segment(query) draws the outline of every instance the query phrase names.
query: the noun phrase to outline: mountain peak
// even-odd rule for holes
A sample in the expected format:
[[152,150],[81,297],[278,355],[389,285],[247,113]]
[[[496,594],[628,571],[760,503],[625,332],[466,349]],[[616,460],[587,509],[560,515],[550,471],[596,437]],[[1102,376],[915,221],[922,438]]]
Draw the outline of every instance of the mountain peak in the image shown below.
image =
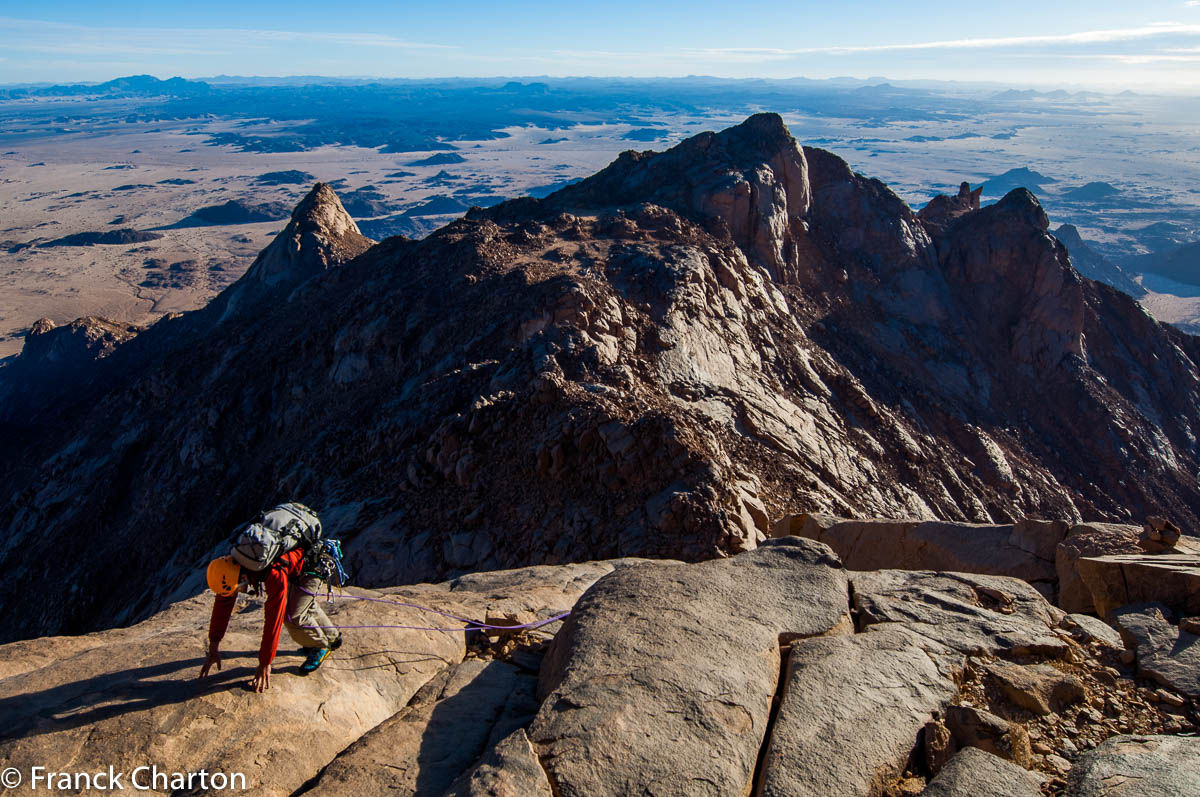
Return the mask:
[[1055,230],[1054,235],[1070,250],[1079,245],[1084,244],[1077,227],[1068,223],[1064,223]]
[[300,281],[346,262],[370,247],[371,240],[362,235],[355,222],[345,209],[334,190],[327,184],[318,182],[294,209],[289,224],[256,259],[246,274],[246,278],[270,286],[286,281]]
[[773,149],[794,145],[795,141],[780,115],[776,113],[758,113],[749,117],[743,122],[722,132],[718,135],[733,139],[753,140],[767,145]]
[[294,286],[328,270],[342,265],[368,249],[374,242],[362,234],[353,219],[344,208],[335,191],[327,184],[318,182],[294,209],[289,223],[257,257],[245,274],[224,293],[223,319],[235,312],[249,298],[284,285]]
[[1013,217],[1017,220],[1033,225],[1043,232],[1049,231],[1049,220],[1044,210],[1035,196],[1027,188],[1015,188],[1010,191],[994,206],[995,212]]
[[[784,255],[811,205],[811,190],[804,152],[777,113],[760,113],[722,132],[702,132],[663,152],[625,151],[609,166],[589,178],[555,192],[535,206],[543,213],[635,206],[648,203],[666,207],[715,231],[727,233],[738,246],[777,274],[784,269]],[[499,221],[529,210],[528,200],[517,200],[485,211],[486,216]]]

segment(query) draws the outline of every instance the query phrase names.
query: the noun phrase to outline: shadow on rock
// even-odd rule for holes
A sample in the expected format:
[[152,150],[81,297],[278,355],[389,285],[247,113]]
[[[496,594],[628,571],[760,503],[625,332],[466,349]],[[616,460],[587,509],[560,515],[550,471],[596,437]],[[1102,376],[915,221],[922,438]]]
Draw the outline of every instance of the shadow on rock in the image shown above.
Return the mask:
[[[202,680],[195,677],[204,660],[201,656],[187,659],[107,673],[83,680],[64,683],[47,689],[0,699],[0,739],[47,734],[84,726],[125,714],[189,701],[199,696],[224,690],[248,680],[254,673],[253,666],[227,667]],[[255,656],[255,650],[223,653],[224,660]],[[169,680],[156,680],[174,673],[180,673],[179,677]]]

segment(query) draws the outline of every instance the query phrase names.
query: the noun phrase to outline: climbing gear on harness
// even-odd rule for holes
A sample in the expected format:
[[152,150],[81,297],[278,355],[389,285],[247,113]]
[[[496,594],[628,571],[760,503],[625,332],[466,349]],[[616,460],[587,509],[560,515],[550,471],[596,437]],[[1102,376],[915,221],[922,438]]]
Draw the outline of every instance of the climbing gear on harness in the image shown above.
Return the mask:
[[343,556],[340,541],[335,539],[323,539],[317,547],[310,552],[310,558],[314,560],[308,573],[324,581],[328,587],[343,587],[349,582],[349,576],[343,565]]
[[235,533],[235,540],[231,554],[238,563],[252,571],[262,571],[274,563],[281,554],[302,546],[309,555],[320,547],[324,539],[321,523],[315,512],[302,504],[291,501],[261,513],[258,519],[239,528]]
[[226,596],[234,594],[238,589],[241,572],[241,566],[230,556],[224,556],[212,560],[207,568],[206,577],[209,588],[219,596]]

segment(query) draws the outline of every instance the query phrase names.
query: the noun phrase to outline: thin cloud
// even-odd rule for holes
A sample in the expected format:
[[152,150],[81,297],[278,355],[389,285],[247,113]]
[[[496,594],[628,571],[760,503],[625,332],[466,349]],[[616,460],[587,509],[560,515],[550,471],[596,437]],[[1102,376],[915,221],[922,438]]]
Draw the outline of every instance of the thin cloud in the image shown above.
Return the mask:
[[43,21],[0,17],[0,42],[10,49],[47,54],[104,55],[109,54],[220,56],[247,50],[261,50],[280,44],[321,45],[360,48],[433,51],[458,50],[458,46],[409,40],[377,33],[346,33],[224,28],[131,28],[91,27]]
[[[1131,28],[1079,32],[1066,34],[944,40],[921,42],[872,45],[840,45],[812,48],[727,48],[697,49],[688,51],[698,55],[724,56],[757,55],[765,59],[814,54],[830,55],[919,50],[1007,48],[1035,45],[1082,45],[1130,41],[1168,35],[1200,35],[1200,25],[1166,22]],[[1195,0],[1195,5],[1200,5],[1200,0]]]
[[1191,54],[1173,54],[1161,53],[1139,54],[1100,54],[1067,56],[1070,58],[1082,60],[1095,60],[1106,61],[1128,65],[1141,65],[1159,63],[1195,63],[1200,62],[1200,50],[1189,51],[1185,50],[1172,52]]

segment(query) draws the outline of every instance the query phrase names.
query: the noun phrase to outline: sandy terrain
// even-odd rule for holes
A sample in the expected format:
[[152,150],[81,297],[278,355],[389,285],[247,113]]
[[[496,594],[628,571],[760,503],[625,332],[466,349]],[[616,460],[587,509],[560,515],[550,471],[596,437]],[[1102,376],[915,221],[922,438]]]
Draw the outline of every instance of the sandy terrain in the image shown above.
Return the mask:
[[[11,243],[0,250],[0,357],[18,352],[27,327],[43,315],[61,323],[89,313],[132,323],[147,322],[167,312],[196,308],[240,274],[285,221],[161,230],[162,240],[124,246],[59,247],[9,250],[13,244],[48,241],[79,232],[128,228],[148,230],[173,224],[199,208],[235,199],[256,202],[281,201],[294,205],[309,186],[263,186],[252,179],[261,173],[297,169],[324,181],[348,180],[344,192],[370,184],[399,205],[414,204],[447,192],[447,186],[426,186],[424,182],[445,169],[460,178],[452,187],[470,187],[473,194],[519,196],[531,188],[595,172],[630,144],[619,140],[630,126],[576,128],[569,143],[538,145],[550,135],[547,130],[519,129],[503,140],[459,143],[467,163],[448,166],[411,166],[406,164],[435,153],[386,154],[355,147],[328,147],[304,153],[260,154],[203,145],[198,137],[185,134],[195,125],[170,126],[142,124],[109,131],[70,134],[22,141],[0,136],[0,239]],[[194,263],[167,276],[167,285],[146,286],[148,260],[160,261],[168,272],[172,263]],[[188,185],[159,184],[164,180],[192,180]],[[387,178],[396,171],[413,172],[411,177]],[[116,192],[123,185],[145,186]]]
[[[27,327],[43,315],[61,323],[89,313],[128,323],[147,323],[167,312],[196,308],[241,274],[284,222],[167,229],[158,241],[118,246],[19,248],[80,232],[129,228],[149,230],[173,224],[197,209],[231,200],[295,203],[308,186],[263,186],[253,178],[269,171],[302,170],[324,181],[346,180],[336,188],[340,194],[371,184],[388,199],[392,214],[435,197],[520,196],[534,188],[594,173],[624,149],[661,149],[702,129],[720,129],[743,119],[745,110],[647,118],[646,124],[663,123],[668,137],[648,143],[624,138],[636,125],[584,125],[562,130],[511,128],[507,139],[454,142],[465,164],[414,166],[410,163],[436,153],[383,154],[375,150],[342,146],[297,153],[248,153],[204,144],[206,134],[223,131],[271,131],[271,123],[119,122],[48,129],[10,118],[0,129],[0,358],[18,352]],[[1160,107],[1129,99],[1118,113],[1105,104],[1068,111],[1031,109],[918,123],[889,123],[784,114],[797,138],[835,151],[863,173],[883,180],[916,208],[934,194],[1024,165],[1057,179],[1038,192],[1055,225],[1069,220],[1102,249],[1136,251],[1139,245],[1128,230],[1168,219],[1200,232],[1200,123],[1169,118]],[[1057,200],[1062,190],[1095,180],[1109,181],[1137,200],[1137,206],[1099,215]],[[1143,305],[1165,321],[1200,320],[1200,300],[1177,297],[1161,286]],[[423,219],[429,228],[454,218],[452,214]],[[912,136],[943,139],[909,141]]]

